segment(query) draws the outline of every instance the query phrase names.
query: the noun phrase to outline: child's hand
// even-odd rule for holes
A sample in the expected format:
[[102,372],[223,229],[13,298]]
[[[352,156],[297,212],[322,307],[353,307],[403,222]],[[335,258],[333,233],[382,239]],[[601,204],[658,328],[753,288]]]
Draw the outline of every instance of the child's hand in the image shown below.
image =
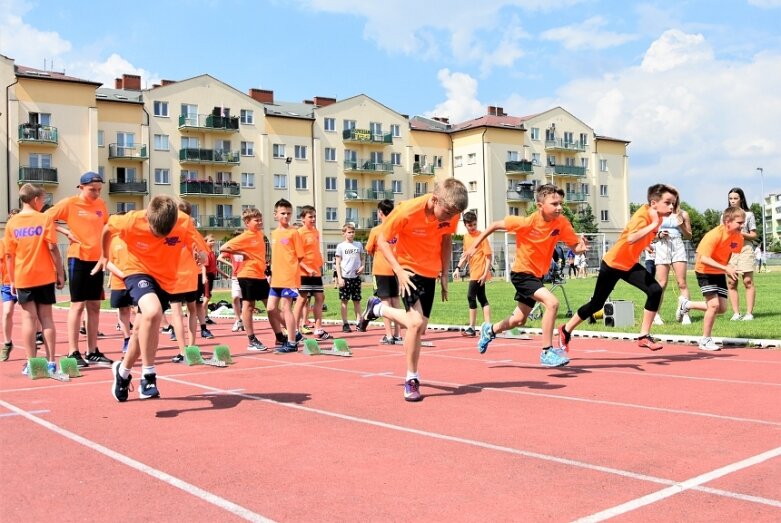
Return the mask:
[[726,275],[729,277],[733,280],[737,281],[739,276],[738,272],[737,271],[734,267],[728,266],[727,266],[725,270]]
[[412,272],[405,269],[403,269],[400,273],[396,273],[397,278],[401,297],[409,296],[416,287],[411,281]]
[[337,277],[337,286],[340,288],[344,287],[345,283],[344,279],[341,277]]

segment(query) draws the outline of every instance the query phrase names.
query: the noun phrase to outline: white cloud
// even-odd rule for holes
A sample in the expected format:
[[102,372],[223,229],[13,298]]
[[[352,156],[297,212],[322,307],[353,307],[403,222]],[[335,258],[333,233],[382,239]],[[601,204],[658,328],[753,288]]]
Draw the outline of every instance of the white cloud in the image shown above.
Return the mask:
[[663,71],[684,65],[692,66],[699,62],[710,62],[713,58],[713,51],[701,34],[687,34],[675,28],[664,32],[660,38],[652,43],[645,55],[641,67],[648,72]]
[[438,72],[438,79],[445,90],[447,98],[445,102],[439,104],[431,111],[425,114],[430,117],[448,117],[453,123],[472,119],[484,113],[484,106],[477,98],[477,88],[478,82],[468,74],[456,72],[452,73],[447,69],[443,69]]
[[159,76],[144,69],[136,67],[124,58],[113,52],[107,59],[101,62],[94,61],[76,62],[72,63],[67,71],[69,75],[88,79],[102,83],[103,87],[114,88],[114,78],[121,78],[123,74],[132,74],[141,76],[142,80],[142,88],[151,87],[152,84],[161,82]]
[[636,35],[606,31],[601,30],[607,23],[603,17],[595,16],[581,23],[547,30],[541,33],[541,39],[549,41],[559,41],[566,49],[573,50],[602,49],[618,46],[638,38]]

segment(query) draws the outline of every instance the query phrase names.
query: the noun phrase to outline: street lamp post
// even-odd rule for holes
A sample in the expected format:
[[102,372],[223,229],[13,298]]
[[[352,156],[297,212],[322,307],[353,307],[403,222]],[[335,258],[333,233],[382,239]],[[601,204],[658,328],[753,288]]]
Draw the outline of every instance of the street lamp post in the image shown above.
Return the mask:
[[291,188],[290,169],[290,165],[292,162],[292,157],[286,157],[285,161],[287,170],[287,181],[286,179],[288,191],[288,198],[287,198],[290,203],[291,199]]
[[764,183],[763,168],[760,167],[756,169],[759,171],[761,182],[761,202],[760,207],[761,211],[762,227],[763,238],[762,239],[762,255],[765,256],[767,255],[766,242],[765,208],[764,187]]

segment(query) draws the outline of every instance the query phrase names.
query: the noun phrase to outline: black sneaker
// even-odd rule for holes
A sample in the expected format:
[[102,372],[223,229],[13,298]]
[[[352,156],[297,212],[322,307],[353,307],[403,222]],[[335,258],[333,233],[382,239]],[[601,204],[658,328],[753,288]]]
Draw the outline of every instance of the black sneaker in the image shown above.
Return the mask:
[[105,334],[99,331],[97,335],[99,337],[105,337]]
[[374,307],[382,301],[378,298],[373,296],[368,299],[364,312],[359,320],[357,330],[363,332],[365,332],[368,325],[370,321],[377,319],[377,317],[374,313]]
[[208,324],[216,324],[216,322],[207,316],[205,320],[205,323]]
[[79,332],[81,335],[85,335],[87,334],[85,326],[81,326],[79,330]]
[[85,360],[82,357],[79,351],[76,351],[71,354],[67,356],[76,360],[77,367],[82,368],[84,368],[89,367],[89,363]]
[[349,333],[347,332],[352,332],[352,330],[349,324],[345,323],[342,328],[342,332]]
[[383,345],[391,345],[395,344],[393,337],[394,336],[389,337],[385,334],[380,340],[380,344]]
[[249,339],[248,344],[247,350],[260,352],[269,350],[261,341],[257,339],[254,335],[253,337]]
[[177,338],[174,330],[171,327],[170,334],[170,341],[177,341]]
[[139,395],[140,399],[158,398],[160,394],[156,386],[156,374],[144,374],[140,382]]
[[285,342],[282,346],[275,349],[274,353],[290,353],[299,351],[297,343]]
[[470,326],[471,327],[468,327],[462,331],[462,336],[469,337],[476,337],[476,332],[474,328]]
[[86,360],[90,363],[100,364],[105,365],[112,365],[114,361],[108,358],[96,348],[93,352],[87,354]]
[[121,331],[121,327],[120,323],[116,323],[115,330],[117,331]]
[[166,326],[161,328],[161,332],[164,333],[172,333],[173,331],[173,326],[169,324],[169,325]]
[[36,336],[35,343],[37,345],[43,345],[45,341],[44,340],[43,333],[41,332],[36,332]]
[[125,402],[128,398],[128,392],[132,389],[131,382],[132,377],[128,375],[128,378],[122,378],[119,372],[121,361],[117,361],[112,364],[113,383],[112,394],[118,402]]
[[4,345],[0,354],[0,361],[7,361],[13,348],[13,346],[12,342],[7,342],[9,343],[4,343]]
[[326,340],[331,338],[331,335],[327,332],[323,330],[321,331],[315,331],[314,335],[315,339],[320,340]]
[[183,362],[185,358],[184,357],[182,354],[178,354],[171,359],[172,363],[181,363]]
[[281,332],[277,333],[275,333],[275,346],[281,346],[285,344],[287,340],[287,337]]
[[213,339],[214,335],[206,328],[202,328],[201,331],[201,337],[205,339]]

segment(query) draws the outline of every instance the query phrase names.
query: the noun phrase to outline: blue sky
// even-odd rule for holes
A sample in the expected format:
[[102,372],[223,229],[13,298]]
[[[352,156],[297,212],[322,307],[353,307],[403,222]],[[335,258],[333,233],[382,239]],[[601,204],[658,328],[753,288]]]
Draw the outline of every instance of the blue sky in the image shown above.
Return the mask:
[[729,187],[742,185],[751,201],[759,201],[760,183],[756,168],[764,168],[766,192],[781,190],[781,0],[708,1],[492,0],[396,0],[389,2],[366,0],[201,0],[96,4],[84,1],[0,0],[0,53],[31,67],[50,67],[113,86],[113,79],[123,73],[140,74],[145,85],[164,79],[179,80],[207,73],[245,92],[251,87],[273,89],[278,100],[299,101],[317,96],[349,97],[363,92],[400,113],[447,117],[456,122],[482,115],[487,105],[498,105],[517,117],[560,105],[594,127],[596,133],[630,140],[630,199],[640,201],[648,184],[665,181],[679,186],[683,199],[699,208],[724,207]]

